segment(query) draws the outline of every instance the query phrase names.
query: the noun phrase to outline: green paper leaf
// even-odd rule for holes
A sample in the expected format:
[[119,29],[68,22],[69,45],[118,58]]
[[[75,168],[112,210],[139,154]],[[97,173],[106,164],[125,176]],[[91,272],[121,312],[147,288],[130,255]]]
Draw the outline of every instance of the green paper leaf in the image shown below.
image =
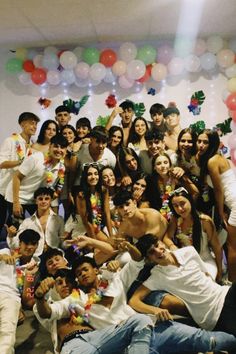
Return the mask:
[[198,104],[201,105],[203,104],[201,103],[203,103],[205,99],[205,95],[203,91],[202,90],[195,92],[191,97],[191,101],[192,99],[196,99],[198,100]]
[[201,120],[202,121],[198,121],[195,123],[190,125],[189,127],[194,130],[197,134],[203,130],[205,129],[205,122]]
[[138,103],[134,104],[134,108],[135,116],[138,117],[144,116],[143,115],[146,110],[144,103],[140,102],[142,103]]
[[229,118],[227,119],[223,122],[222,123],[218,123],[216,126],[216,128],[220,129],[222,133],[222,135],[226,135],[226,134],[231,132],[232,131],[230,125],[230,124],[232,120],[232,118]]
[[108,121],[110,116],[108,115],[106,116],[99,116],[96,121],[96,125],[99,125],[105,127]]
[[89,96],[90,95],[86,95],[84,96],[83,96],[79,102],[80,103],[80,107],[82,107],[87,103]]

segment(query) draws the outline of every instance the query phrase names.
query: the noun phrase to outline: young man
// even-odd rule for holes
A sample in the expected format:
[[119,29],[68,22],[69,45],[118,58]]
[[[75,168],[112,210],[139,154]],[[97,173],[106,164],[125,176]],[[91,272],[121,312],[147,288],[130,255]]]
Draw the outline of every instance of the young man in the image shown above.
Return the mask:
[[174,151],[176,151],[177,147],[177,142],[178,136],[181,130],[180,121],[180,113],[177,107],[173,106],[170,106],[163,111],[163,115],[165,119],[167,130],[165,134],[165,143],[167,147],[168,148]]
[[[93,301],[92,295],[81,290],[72,292],[72,281],[68,277],[64,279],[60,273],[56,273],[54,278],[47,278],[41,282],[35,293],[36,303],[36,314],[41,323],[49,329],[53,334],[54,348],[62,354],[70,352],[85,354],[95,354],[99,348],[100,353],[107,354],[113,352],[120,353],[128,346],[128,353],[138,354],[141,353],[148,354],[151,335],[151,331],[152,321],[146,315],[135,314],[133,310],[123,301],[119,304],[115,296],[121,289],[109,288],[105,282],[101,283],[97,275],[98,270],[92,259],[88,257],[81,257],[75,268],[75,269],[83,283],[94,285],[93,292],[100,290],[100,297]],[[45,299],[45,295],[54,285],[63,300],[49,304]],[[89,269],[86,275],[80,275],[81,273],[85,274],[84,270],[80,271],[80,267]],[[111,308],[111,303],[116,303],[117,305]],[[90,301],[91,305],[88,309],[87,303]],[[99,302],[99,306],[94,306],[95,302]]]
[[113,110],[106,125],[106,129],[108,130],[110,129],[117,114],[119,114],[121,118],[121,126],[123,130],[124,135],[123,142],[124,146],[127,146],[130,129],[132,124],[132,120],[134,115],[134,105],[132,101],[126,100]]
[[34,274],[34,264],[31,265],[31,269],[27,269],[27,264],[29,264],[37,247],[40,236],[34,230],[25,230],[20,237],[19,248],[18,252],[12,252],[6,248],[0,250],[0,343],[1,353],[8,354],[14,353],[15,335],[21,303],[21,295],[22,297],[22,304],[28,307],[32,307],[32,300],[34,300],[33,294]]
[[14,226],[8,227],[8,234],[7,241],[10,248],[17,248],[19,243],[19,236],[21,232],[28,229],[32,229],[36,231],[40,234],[40,238],[38,246],[35,255],[40,256],[48,247],[55,248],[59,246],[63,238],[64,230],[64,222],[63,218],[55,213],[51,208],[51,203],[53,198],[54,192],[52,189],[45,187],[41,187],[35,191],[34,196],[35,202],[37,207],[37,211],[30,217],[25,219],[20,225],[18,231]]
[[55,109],[55,120],[57,121],[59,129],[60,131],[65,125],[69,124],[69,123],[71,119],[70,113],[70,109],[67,106],[61,105]]
[[165,122],[163,115],[163,111],[165,110],[165,106],[159,103],[156,103],[151,106],[149,111],[152,121],[152,123],[150,129],[153,130],[158,130],[156,131],[161,132],[165,133],[166,129]]
[[57,197],[61,190],[64,182],[64,176],[65,170],[64,163],[64,159],[66,152],[68,143],[66,138],[61,135],[56,135],[51,139],[48,156],[47,154],[46,158],[42,152],[37,152],[26,158],[21,165],[18,171],[15,172],[13,179],[9,184],[6,191],[6,199],[9,203],[9,213],[13,212],[14,216],[18,218],[23,217],[24,219],[24,213],[26,209],[31,215],[36,209],[34,198],[34,192],[41,186],[51,187],[55,192],[54,197]]
[[[82,144],[77,156],[73,156],[71,160],[70,167],[70,174],[72,178],[70,182],[71,186],[76,186],[76,187],[80,186],[81,175],[85,164],[96,163],[100,166],[110,166],[114,168],[116,163],[116,158],[114,154],[106,147],[108,140],[108,134],[107,130],[103,127],[99,126],[95,126],[91,131],[90,136],[90,144]],[[76,176],[74,181],[74,176]]]
[[142,171],[146,174],[151,175],[153,171],[153,158],[159,154],[164,152],[168,154],[170,156],[172,164],[175,165],[176,163],[176,155],[174,151],[169,149],[167,151],[164,139],[164,133],[160,131],[154,130],[150,130],[152,131],[148,131],[145,135],[145,138],[147,145],[148,150],[141,150],[139,156],[140,163]]
[[142,299],[154,290],[163,289],[183,300],[190,314],[196,323],[201,327],[208,330],[220,330],[231,334],[236,335],[236,327],[235,323],[236,311],[236,305],[235,301],[236,291],[236,285],[234,282],[231,287],[227,286],[221,286],[213,281],[208,274],[205,266],[196,250],[191,246],[182,248],[172,252],[166,249],[165,245],[161,241],[157,241],[153,235],[144,235],[136,245],[139,250],[148,260],[156,265],[152,270],[151,275],[134,294],[130,301],[130,305],[139,312],[156,314],[162,322],[171,318],[169,311],[160,309],[143,303]]
[[5,139],[1,146],[0,151],[0,167],[1,171],[0,186],[0,232],[5,222],[7,211],[7,203],[5,199],[5,194],[7,186],[12,179],[14,173],[19,167],[23,161],[25,157],[32,154],[31,147],[32,143],[30,138],[36,133],[37,125],[40,120],[38,116],[33,113],[29,112],[23,112],[18,119],[18,123],[21,128],[21,133],[17,134],[13,132],[12,136]]

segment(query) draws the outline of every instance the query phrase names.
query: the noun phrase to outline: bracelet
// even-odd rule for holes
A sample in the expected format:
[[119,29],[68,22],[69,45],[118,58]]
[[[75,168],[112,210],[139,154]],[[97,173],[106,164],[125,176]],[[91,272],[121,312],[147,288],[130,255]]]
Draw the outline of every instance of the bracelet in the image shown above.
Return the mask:
[[35,292],[34,294],[34,298],[38,300],[40,300],[44,299],[44,295],[42,296],[37,296]]
[[29,282],[34,282],[35,276],[32,274],[26,274],[26,281]]

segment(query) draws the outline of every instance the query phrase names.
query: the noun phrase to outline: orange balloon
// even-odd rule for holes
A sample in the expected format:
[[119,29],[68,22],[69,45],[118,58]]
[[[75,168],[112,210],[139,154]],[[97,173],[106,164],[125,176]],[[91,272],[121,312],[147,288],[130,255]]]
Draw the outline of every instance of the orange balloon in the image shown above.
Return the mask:
[[37,85],[39,85],[43,84],[46,80],[46,73],[44,69],[40,68],[37,68],[32,72],[31,77],[32,81]]
[[100,55],[100,60],[99,60],[104,66],[108,67],[112,67],[115,62],[116,62],[117,58],[117,54],[111,49],[106,49],[102,51]]
[[23,64],[23,68],[25,72],[33,72],[35,70],[35,66],[32,60],[25,60]]

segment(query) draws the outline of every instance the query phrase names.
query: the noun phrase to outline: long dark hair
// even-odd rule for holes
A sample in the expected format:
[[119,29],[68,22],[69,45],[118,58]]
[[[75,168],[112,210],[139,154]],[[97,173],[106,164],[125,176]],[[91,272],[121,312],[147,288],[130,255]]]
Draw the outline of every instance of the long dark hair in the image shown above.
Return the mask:
[[200,180],[203,181],[208,172],[208,170],[207,165],[210,158],[217,154],[220,144],[220,140],[218,132],[214,130],[209,129],[205,129],[199,133],[199,135],[204,134],[206,134],[209,140],[209,143],[208,148],[204,154],[200,155],[199,159],[200,173]]
[[139,142],[140,140],[140,136],[136,133],[135,129],[135,125],[138,120],[140,120],[144,122],[146,126],[146,132],[147,132],[149,128],[148,127],[147,120],[146,122],[145,118],[141,117],[136,117],[132,123],[130,130],[128,139],[128,143],[130,142],[134,144]]
[[[129,175],[133,182],[137,175],[141,173],[142,170],[141,169],[139,158],[135,151],[132,148],[124,147],[120,150],[118,157],[118,165],[121,172],[121,174],[125,174]],[[137,170],[135,171],[131,170],[127,167],[126,160],[126,156],[129,155],[130,155],[134,157],[137,162]]]
[[176,212],[173,206],[172,201],[175,196],[182,196],[187,199],[190,203],[191,207],[191,215],[193,219],[192,235],[193,245],[195,249],[196,249],[198,253],[200,252],[202,235],[202,229],[200,217],[197,210],[194,202],[190,194],[183,188],[178,188],[180,189],[175,190],[169,198],[169,206],[173,214],[177,218],[181,217]]
[[[89,185],[87,180],[88,176],[88,171],[90,167],[94,168],[98,171],[99,179],[97,185],[95,186],[95,190],[99,195],[101,199],[102,212],[103,210],[104,212],[104,204],[103,191],[101,174],[97,163],[92,163],[85,166],[84,167],[81,178],[82,193],[83,192],[86,204],[86,208],[89,222],[92,222],[92,210],[90,198],[92,194],[90,185]],[[104,213],[102,213],[102,224],[104,224]]]
[[54,124],[56,128],[56,134],[54,135],[58,135],[59,131],[58,124],[57,125],[56,121],[52,120],[45,120],[40,129],[39,136],[38,134],[37,140],[36,142],[40,144],[43,144],[45,137],[45,132],[47,129],[49,125],[50,124]]
[[181,140],[183,135],[188,133],[189,134],[191,135],[192,139],[193,146],[192,147],[190,151],[191,156],[197,155],[196,154],[197,150],[196,146],[197,138],[197,134],[193,129],[189,127],[190,128],[185,128],[181,130],[178,136],[177,142],[177,146],[178,146],[176,151],[177,157],[177,161],[178,161],[177,165],[179,165],[179,161],[181,164],[182,156],[182,152],[180,151],[179,144]]

